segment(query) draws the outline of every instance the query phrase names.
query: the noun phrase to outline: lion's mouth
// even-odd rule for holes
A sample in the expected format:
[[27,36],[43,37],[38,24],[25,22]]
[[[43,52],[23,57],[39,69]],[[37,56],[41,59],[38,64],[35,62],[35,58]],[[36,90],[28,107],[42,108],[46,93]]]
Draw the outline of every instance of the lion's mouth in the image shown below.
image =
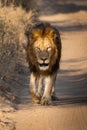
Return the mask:
[[47,67],[49,65],[45,63],[41,63],[43,64],[39,64],[41,68],[42,67]]
[[45,63],[41,63],[43,64],[39,64],[40,70],[47,70],[49,66],[49,64]]

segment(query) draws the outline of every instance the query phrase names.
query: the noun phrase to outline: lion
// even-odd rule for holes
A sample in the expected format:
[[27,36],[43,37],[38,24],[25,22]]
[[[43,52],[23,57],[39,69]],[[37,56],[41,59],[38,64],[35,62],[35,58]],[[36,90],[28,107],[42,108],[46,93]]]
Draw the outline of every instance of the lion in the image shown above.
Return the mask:
[[59,31],[54,27],[51,24],[42,22],[40,23],[35,25],[29,28],[27,28],[26,33],[25,33],[27,37],[28,42],[26,50],[27,58],[28,64],[29,62],[30,76],[30,92],[32,96],[33,101],[42,105],[48,105],[52,104],[52,99],[56,98],[55,97],[55,82],[57,74],[57,70],[58,72],[61,56],[61,41]]

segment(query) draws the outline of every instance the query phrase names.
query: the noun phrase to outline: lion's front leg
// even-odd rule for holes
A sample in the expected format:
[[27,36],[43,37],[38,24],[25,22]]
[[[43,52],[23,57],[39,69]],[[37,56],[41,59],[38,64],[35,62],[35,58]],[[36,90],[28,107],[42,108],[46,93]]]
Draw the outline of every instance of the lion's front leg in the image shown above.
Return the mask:
[[37,80],[37,94],[36,95],[41,99],[43,92],[43,77],[44,76],[40,75]]
[[36,103],[40,103],[40,99],[37,95],[37,80],[36,76],[32,73],[30,75],[30,92],[32,96],[33,101]]
[[54,84],[54,76],[49,76],[45,77],[45,87],[42,99],[41,100],[41,104],[44,105],[48,105],[52,104],[51,96],[52,90],[52,88]]

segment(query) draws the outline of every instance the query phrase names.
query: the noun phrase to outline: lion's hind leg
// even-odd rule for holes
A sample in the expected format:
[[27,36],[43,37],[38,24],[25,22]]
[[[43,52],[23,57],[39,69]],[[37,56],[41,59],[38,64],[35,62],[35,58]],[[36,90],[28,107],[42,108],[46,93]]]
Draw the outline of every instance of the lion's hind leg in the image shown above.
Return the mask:
[[56,95],[55,90],[55,86],[53,86],[52,89],[51,97],[52,101],[58,101],[58,97]]

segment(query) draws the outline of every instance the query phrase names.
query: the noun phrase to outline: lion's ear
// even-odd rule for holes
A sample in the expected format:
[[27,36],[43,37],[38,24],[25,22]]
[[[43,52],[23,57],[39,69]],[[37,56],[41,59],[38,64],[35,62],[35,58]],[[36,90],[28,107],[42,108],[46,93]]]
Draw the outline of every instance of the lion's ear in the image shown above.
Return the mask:
[[27,36],[29,35],[29,31],[27,30],[26,29],[24,34]]
[[28,24],[25,29],[25,34],[28,38],[29,35],[32,31],[32,29],[41,25],[41,22],[37,22],[39,23],[32,24]]
[[56,39],[57,36],[58,38],[58,36],[55,30],[53,29],[55,28],[51,29],[50,29],[48,33],[48,36],[53,39]]
[[31,32],[32,28],[32,25],[27,25],[26,29],[25,30],[25,35],[28,37]]

